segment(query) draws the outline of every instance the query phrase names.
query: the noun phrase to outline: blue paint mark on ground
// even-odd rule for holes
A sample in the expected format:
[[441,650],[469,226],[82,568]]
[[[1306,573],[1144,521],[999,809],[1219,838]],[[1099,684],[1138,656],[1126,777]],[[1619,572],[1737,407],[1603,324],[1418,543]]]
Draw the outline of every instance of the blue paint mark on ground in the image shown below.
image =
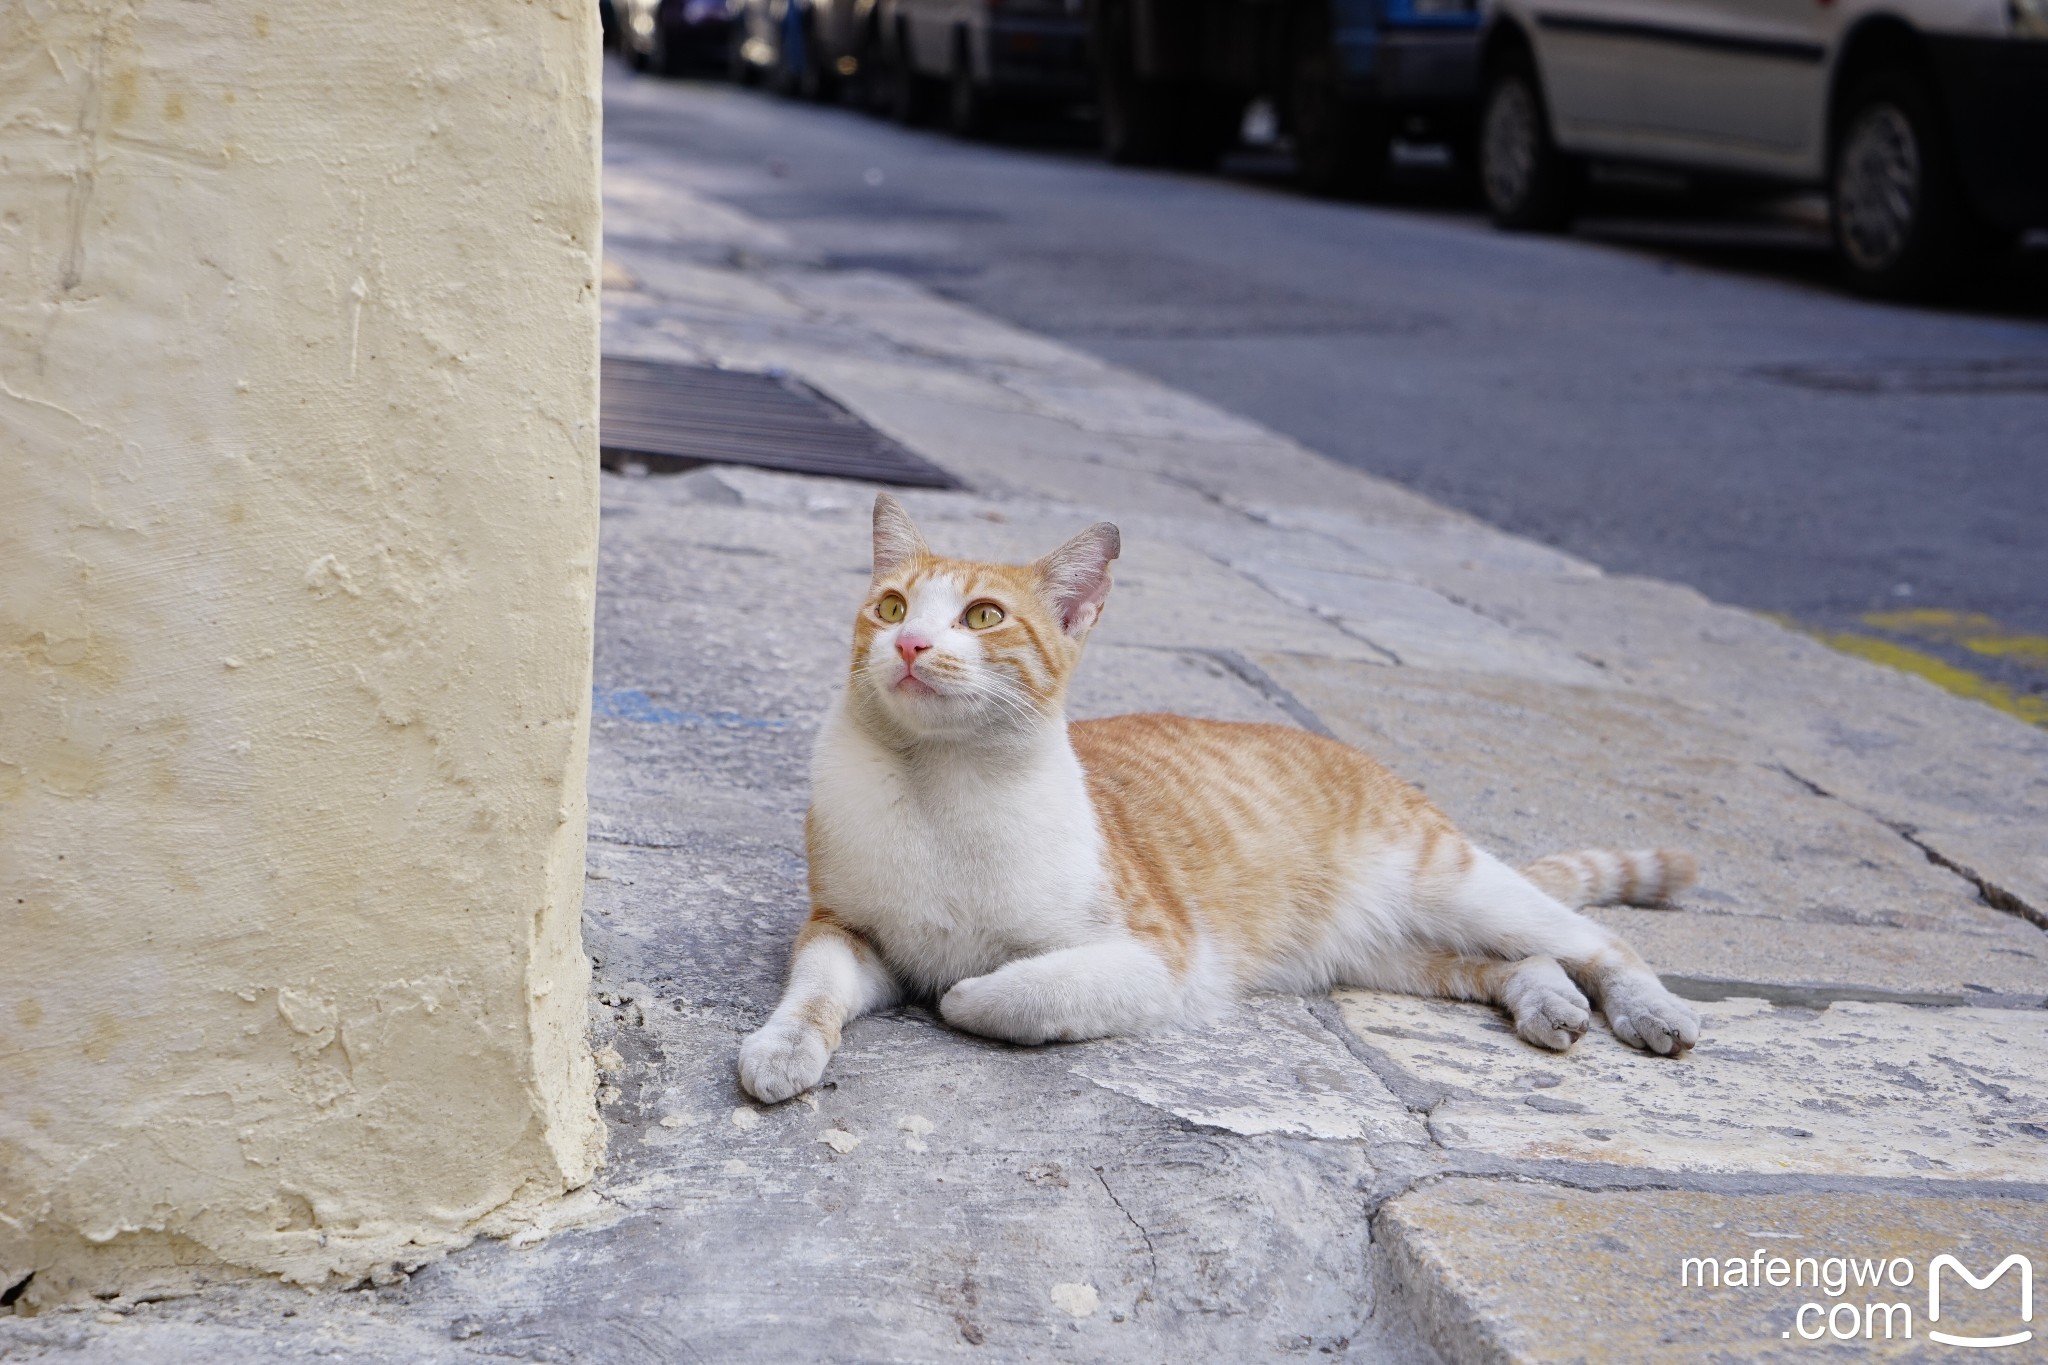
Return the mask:
[[753,717],[730,711],[702,712],[679,710],[656,703],[641,689],[610,689],[599,687],[593,689],[593,716],[647,724],[671,725],[685,728],[779,730],[786,728],[790,722],[780,719]]

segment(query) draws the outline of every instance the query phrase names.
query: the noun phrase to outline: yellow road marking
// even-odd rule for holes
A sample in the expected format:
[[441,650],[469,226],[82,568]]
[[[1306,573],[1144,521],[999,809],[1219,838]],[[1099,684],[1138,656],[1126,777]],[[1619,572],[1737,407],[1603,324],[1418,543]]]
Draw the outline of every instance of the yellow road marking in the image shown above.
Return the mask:
[[1957,645],[1979,655],[2048,668],[2048,637],[2007,632],[1994,618],[1984,614],[1931,609],[1906,610],[1868,613],[1862,617],[1863,623],[1877,630]]
[[1948,663],[1922,651],[1882,639],[1850,632],[1815,632],[1816,638],[1844,653],[1914,674],[1956,695],[1979,701],[2033,725],[2048,726],[2048,698],[2020,693]]

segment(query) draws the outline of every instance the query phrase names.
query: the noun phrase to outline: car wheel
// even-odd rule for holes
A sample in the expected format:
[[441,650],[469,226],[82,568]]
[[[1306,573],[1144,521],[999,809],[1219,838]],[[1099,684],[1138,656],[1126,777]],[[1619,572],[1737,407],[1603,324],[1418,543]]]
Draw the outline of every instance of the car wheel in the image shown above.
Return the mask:
[[1326,32],[1321,27],[1295,63],[1287,118],[1294,145],[1297,181],[1310,193],[1343,197],[1370,197],[1381,189],[1391,151],[1391,129],[1380,110],[1343,97],[1336,58]]
[[1233,117],[1239,110],[1185,84],[1145,78],[1137,73],[1131,48],[1132,18],[1126,4],[1104,3],[1098,13],[1094,33],[1100,55],[1097,65],[1098,114],[1102,148],[1109,161],[1121,165],[1163,166],[1197,170],[1212,168],[1234,131]]
[[1479,182],[1494,222],[1502,228],[1519,231],[1562,231],[1575,216],[1582,178],[1580,165],[1554,145],[1539,82],[1527,62],[1510,62],[1490,73],[1483,96],[1478,134]]
[[795,0],[789,0],[780,22],[777,37],[775,61],[769,76],[769,86],[776,94],[796,98],[801,92],[804,68],[808,60],[807,28],[801,8]]
[[992,102],[988,92],[974,80],[967,40],[963,33],[956,42],[948,86],[947,125],[953,133],[963,138],[980,139],[988,136],[994,123]]
[[1314,194],[1355,198],[1371,198],[1382,189],[1391,150],[1391,132],[1378,110],[1342,102],[1333,89],[1320,83],[1297,81],[1292,122],[1297,178],[1302,187]]
[[887,112],[895,121],[907,127],[919,126],[932,121],[931,83],[917,71],[907,24],[899,23],[889,60],[886,96]]
[[1865,293],[1909,297],[1946,281],[1960,269],[1971,244],[1973,224],[1961,198],[1946,145],[1926,85],[1908,71],[1880,71],[1859,82],[1842,110],[1831,177],[1831,218],[1837,255],[1852,285]]
[[839,76],[831,65],[829,56],[818,39],[815,17],[804,25],[802,51],[796,82],[796,94],[808,102],[823,103],[835,102],[839,96]]
[[1129,71],[1106,63],[1100,77],[1099,106],[1100,129],[1103,152],[1112,163],[1124,165],[1156,165],[1171,163],[1171,112],[1163,93],[1155,83],[1143,81]]
[[736,85],[751,86],[757,83],[760,73],[745,56],[747,33],[744,15],[735,17],[729,30],[725,57],[727,78]]
[[668,77],[681,75],[683,64],[671,39],[666,3],[655,7],[653,30],[650,35],[647,65],[654,73]]
[[888,115],[892,110],[895,96],[894,83],[886,45],[878,25],[872,21],[863,25],[855,50],[856,74],[849,82],[853,103],[864,112],[877,115]]

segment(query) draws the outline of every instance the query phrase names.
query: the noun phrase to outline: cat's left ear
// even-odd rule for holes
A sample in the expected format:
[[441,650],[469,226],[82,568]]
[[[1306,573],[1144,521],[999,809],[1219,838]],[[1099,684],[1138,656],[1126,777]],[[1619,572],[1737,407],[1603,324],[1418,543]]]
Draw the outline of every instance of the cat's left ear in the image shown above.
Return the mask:
[[1120,532],[1113,523],[1101,522],[1094,524],[1032,566],[1068,635],[1077,639],[1085,635],[1098,618],[1111,586],[1109,564],[1120,554]]

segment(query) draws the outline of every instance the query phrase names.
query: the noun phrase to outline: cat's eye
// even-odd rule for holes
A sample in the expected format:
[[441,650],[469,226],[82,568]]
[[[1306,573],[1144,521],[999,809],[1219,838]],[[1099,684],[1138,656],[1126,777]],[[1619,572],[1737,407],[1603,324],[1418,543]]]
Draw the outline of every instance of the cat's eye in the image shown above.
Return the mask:
[[979,630],[990,628],[1005,619],[1005,614],[1002,608],[992,603],[977,603],[968,609],[962,619],[970,629]]
[[896,593],[892,592],[885,595],[876,608],[877,615],[884,621],[891,624],[900,622],[906,617],[907,605],[904,598]]

